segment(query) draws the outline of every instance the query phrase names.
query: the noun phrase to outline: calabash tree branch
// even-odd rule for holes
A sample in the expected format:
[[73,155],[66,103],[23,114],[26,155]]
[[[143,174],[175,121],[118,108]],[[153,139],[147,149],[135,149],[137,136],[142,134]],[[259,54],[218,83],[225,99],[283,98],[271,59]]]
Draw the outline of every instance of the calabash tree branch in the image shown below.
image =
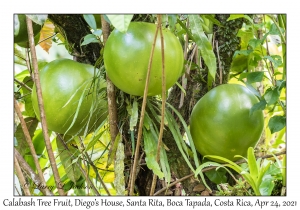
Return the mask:
[[21,126],[27,143],[29,147],[30,151],[34,161],[38,174],[43,186],[46,186],[46,184],[41,167],[40,168],[38,157],[35,150],[30,134],[26,125],[26,123],[23,117],[17,101],[15,98],[14,103],[14,107],[15,111],[17,114],[20,121]]
[[27,175],[35,184],[37,186],[42,186],[38,189],[45,195],[53,195],[53,194],[43,183],[40,178],[33,170],[18,151],[15,147],[14,150],[14,155],[17,160],[19,164],[19,165],[22,169]]
[[143,125],[144,121],[145,111],[147,99],[149,82],[150,80],[150,76],[152,64],[153,57],[154,51],[155,46],[158,32],[158,28],[157,26],[156,31],[154,36],[154,40],[152,44],[152,47],[149,60],[147,73],[145,87],[144,92],[142,105],[141,110],[141,114],[139,124],[137,140],[134,158],[133,166],[130,177],[130,184],[129,195],[133,195],[134,191],[134,187],[137,173],[137,168],[139,160],[139,150],[141,142],[142,132]]
[[33,90],[29,87],[24,83],[14,78],[15,83],[16,82],[31,92]]
[[[107,75],[106,74],[107,88],[108,108],[109,120],[109,124],[111,139],[111,144],[110,142],[111,147],[109,152],[109,156],[111,155],[115,139],[118,134],[117,119],[117,109],[115,93],[115,89],[114,85],[111,81]],[[110,26],[108,22],[107,23],[102,14],[101,16],[102,30],[103,36],[103,40],[104,46],[106,42],[110,33]]]
[[[161,40],[161,44],[162,62],[162,103],[161,116],[160,131],[158,140],[157,149],[156,160],[159,165],[160,159],[160,154],[162,142],[164,127],[165,112],[166,96],[166,84],[165,65],[164,46],[164,39],[161,25],[162,21],[162,19],[161,15],[158,15],[158,22],[157,27],[159,28]],[[157,180],[157,176],[155,173],[153,176],[152,187],[151,185],[150,195],[153,195],[154,193],[155,188]]]
[[22,171],[18,162],[15,156],[14,161],[14,163],[16,174],[20,182],[20,184],[23,189],[26,196],[30,196],[31,194],[27,186],[26,181],[23,175]]
[[[192,173],[173,182],[169,185],[168,186],[161,189],[154,194],[154,196],[160,195],[162,193],[168,189],[172,187],[178,183],[183,181],[189,178],[194,176],[194,173]],[[207,167],[203,169],[202,168],[202,172],[205,172],[218,168],[218,166],[209,166],[211,167]],[[260,157],[256,157],[256,159],[259,158],[264,159],[271,158],[274,156],[272,155],[267,155]],[[286,154],[286,152],[285,150],[274,154],[276,156],[278,156]],[[242,159],[240,160],[235,162],[236,164],[240,164],[248,162],[244,159]],[[228,164],[222,164],[221,165],[225,166]]]
[[26,20],[28,33],[29,42],[34,74],[34,80],[36,87],[38,103],[38,105],[40,112],[40,116],[45,144],[53,174],[58,191],[59,195],[65,195],[64,191],[61,187],[61,181],[56,163],[51,144],[48,132],[45,113],[41,87],[39,76],[37,59],[35,47],[34,37],[32,23],[31,19],[26,16]]

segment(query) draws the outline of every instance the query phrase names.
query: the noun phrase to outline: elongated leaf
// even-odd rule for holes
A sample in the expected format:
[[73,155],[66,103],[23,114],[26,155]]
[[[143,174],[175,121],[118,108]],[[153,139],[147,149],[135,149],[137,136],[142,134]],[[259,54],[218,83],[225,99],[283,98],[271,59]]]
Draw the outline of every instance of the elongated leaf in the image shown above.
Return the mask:
[[227,21],[232,20],[234,20],[240,18],[244,18],[251,22],[252,24],[253,22],[252,17],[251,19],[248,15],[240,14],[231,14],[229,18],[228,17]]
[[190,25],[191,30],[194,38],[199,50],[200,50],[202,56],[205,63],[208,68],[210,77],[212,79],[208,84],[209,90],[211,87],[212,83],[215,79],[216,69],[217,67],[216,62],[216,58],[212,48],[212,46],[204,32],[201,25],[201,19],[199,15],[189,15]]
[[250,174],[252,178],[255,182],[257,181],[259,172],[259,168],[257,167],[256,160],[254,153],[254,149],[251,147],[249,147],[247,153],[248,165],[250,173]]
[[266,175],[262,180],[262,182],[260,186],[259,187],[259,191],[262,196],[270,196],[275,185],[274,182],[274,178],[270,175]]
[[145,129],[143,129],[144,141],[144,147],[146,155],[146,156],[145,160],[148,168],[152,170],[154,174],[156,174],[159,178],[163,178],[164,177],[164,173],[161,170],[159,165],[156,160],[157,139],[156,141],[155,139],[150,132]]
[[160,162],[161,168],[163,172],[166,183],[169,184],[171,180],[171,173],[169,163],[165,149],[162,146],[160,153],[161,151],[160,158]]
[[206,15],[201,15],[204,17],[208,19],[213,23],[221,27],[225,27],[218,21],[220,20],[218,20],[213,16],[215,15],[209,14],[204,14]]
[[182,146],[182,143],[184,143],[182,137],[180,133],[178,133],[174,127],[174,123],[175,124],[177,123],[171,119],[173,118],[169,115],[171,115],[167,109],[166,112],[166,116],[168,120],[169,123],[168,126],[173,136],[175,141],[178,148],[181,153],[182,156],[185,160],[190,169],[194,172],[195,170],[189,160],[186,153],[185,154],[184,150]]
[[99,40],[98,40],[96,35],[92,34],[89,34],[85,36],[84,39],[84,40],[81,44],[81,46],[86,45],[92,43],[99,43]]
[[227,177],[226,175],[227,171],[223,168],[221,168],[217,170],[212,170],[205,172],[205,174],[209,179],[211,181],[216,184],[226,183],[227,181]]
[[268,126],[272,134],[279,131],[285,127],[286,125],[286,117],[284,116],[273,116],[269,121]]
[[[22,129],[21,124],[19,124],[14,135],[15,136],[17,140],[17,144],[15,146],[16,148],[23,157],[25,154],[30,152],[29,147],[26,140],[25,136]],[[30,117],[28,117],[24,119],[28,130],[31,138],[33,137],[38,124],[38,120],[36,118]]]
[[97,28],[97,26],[95,18],[93,14],[83,14],[83,16],[85,20],[92,29],[96,30]]
[[111,151],[108,157],[107,164],[106,168],[107,168],[114,162],[117,151],[119,144],[120,143],[122,139],[120,133],[118,133],[118,135],[116,137],[113,145],[111,145],[112,147]]
[[56,142],[59,154],[60,159],[68,177],[71,180],[75,183],[79,179],[81,175],[81,171],[80,170],[77,166],[76,163],[78,160],[78,155],[79,153],[77,149],[72,146],[72,142],[70,142],[70,136],[65,136],[64,139],[61,139],[66,143],[64,144],[71,145],[67,148],[71,149],[69,151],[65,149],[64,145],[61,141],[60,139],[56,139]]
[[110,21],[111,23],[115,28],[121,32],[125,33],[127,30],[131,20],[133,17],[133,15],[106,15]]
[[197,154],[197,153],[192,137],[189,129],[185,121],[181,115],[171,104],[167,103],[168,107],[170,107],[175,113],[177,115],[181,122],[187,135],[191,149],[193,153],[194,161],[197,169],[198,166],[199,168],[200,163],[199,165],[199,160]]

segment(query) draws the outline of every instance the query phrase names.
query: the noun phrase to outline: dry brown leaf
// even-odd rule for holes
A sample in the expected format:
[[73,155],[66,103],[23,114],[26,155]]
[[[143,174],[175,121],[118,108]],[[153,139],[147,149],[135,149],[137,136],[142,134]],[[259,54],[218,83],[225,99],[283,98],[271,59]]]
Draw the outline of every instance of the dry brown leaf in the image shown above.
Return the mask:
[[54,31],[55,27],[51,21],[47,19],[44,24],[42,29],[40,33],[40,41],[39,39],[40,44],[39,44],[48,54],[50,49],[52,45],[52,37],[55,33]]

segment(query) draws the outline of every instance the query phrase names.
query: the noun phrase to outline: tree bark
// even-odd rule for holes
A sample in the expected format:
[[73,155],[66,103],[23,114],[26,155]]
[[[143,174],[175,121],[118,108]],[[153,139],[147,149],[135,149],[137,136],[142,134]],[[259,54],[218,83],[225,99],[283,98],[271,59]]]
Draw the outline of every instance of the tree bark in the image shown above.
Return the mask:
[[64,37],[66,39],[67,49],[69,48],[70,54],[74,56],[76,61],[89,64],[94,65],[96,61],[99,57],[101,48],[98,43],[91,43],[87,45],[81,46],[85,36],[91,33],[88,25],[84,19],[82,15],[76,14],[49,14],[48,17],[53,22],[60,32]]

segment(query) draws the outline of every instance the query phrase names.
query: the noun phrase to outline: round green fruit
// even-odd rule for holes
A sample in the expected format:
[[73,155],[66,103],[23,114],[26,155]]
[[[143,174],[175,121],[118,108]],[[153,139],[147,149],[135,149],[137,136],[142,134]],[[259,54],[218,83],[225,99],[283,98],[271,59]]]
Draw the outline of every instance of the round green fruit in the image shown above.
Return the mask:
[[224,84],[212,89],[199,100],[192,111],[190,121],[190,130],[195,147],[201,155],[214,155],[221,156],[230,160],[236,160],[240,158],[234,158],[235,155],[240,155],[246,157],[248,148],[251,147],[255,147],[262,133],[264,125],[264,120],[263,113],[261,110],[253,112],[250,116],[250,109],[259,101],[255,95],[246,87],[238,84]]
[[[104,50],[104,62],[107,73],[110,79],[118,88],[127,93],[132,95],[143,96],[145,85],[148,66],[152,46],[156,29],[156,25],[151,23],[139,22],[131,22],[126,33],[123,33],[115,29],[110,35],[106,43]],[[183,65],[183,51],[180,42],[172,32],[166,29],[163,29],[164,46],[165,66],[166,89],[168,89],[173,86],[182,73]],[[152,63],[148,93],[149,96],[157,95],[162,93],[162,66],[161,39],[158,32]]]
[[[21,43],[28,42],[27,24],[26,21],[26,15],[22,14],[19,14],[14,16],[14,28],[15,26],[14,35],[14,43]],[[34,35],[37,35],[40,31],[42,27],[41,25],[37,24],[34,22],[32,22],[33,30]]]
[[[100,125],[107,118],[107,102],[104,98],[102,91],[98,91],[100,88],[105,86],[105,81],[102,79],[97,79],[92,83],[94,75],[94,67],[87,64],[83,64],[67,59],[58,59],[49,63],[42,68],[40,72],[40,81],[47,124],[49,129],[59,133],[71,135],[82,135],[88,127],[88,133],[92,131]],[[40,115],[35,85],[32,91],[32,102],[34,110],[38,118],[40,119]],[[94,84],[95,89],[90,87]],[[100,86],[97,89],[96,86]]]

